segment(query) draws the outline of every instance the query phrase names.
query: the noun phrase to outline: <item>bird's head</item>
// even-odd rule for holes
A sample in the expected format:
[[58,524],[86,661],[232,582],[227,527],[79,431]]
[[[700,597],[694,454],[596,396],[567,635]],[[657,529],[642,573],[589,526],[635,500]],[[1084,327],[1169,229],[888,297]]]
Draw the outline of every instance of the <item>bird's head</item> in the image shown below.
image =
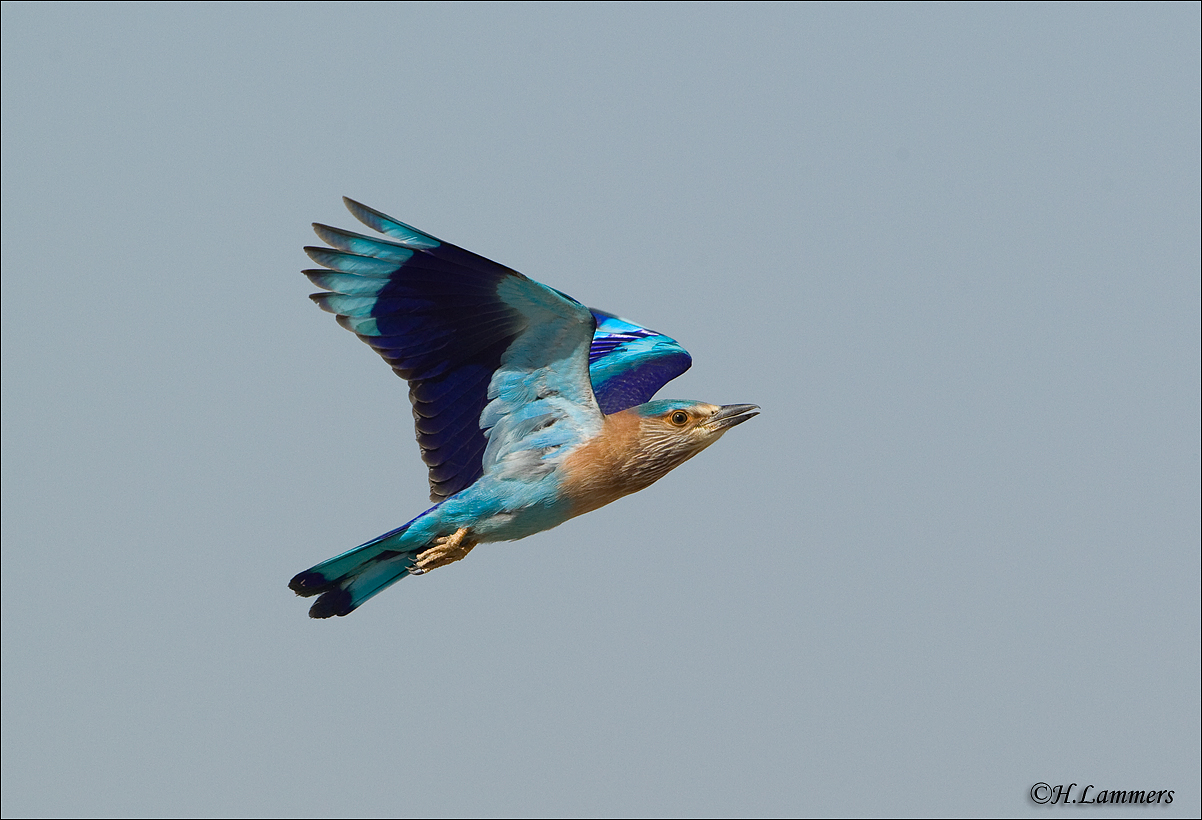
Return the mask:
[[703,450],[723,435],[726,431],[758,414],[759,407],[752,404],[738,404],[719,406],[696,401],[680,400],[658,400],[642,404],[630,410],[639,417],[639,451],[643,469],[658,473],[657,478]]

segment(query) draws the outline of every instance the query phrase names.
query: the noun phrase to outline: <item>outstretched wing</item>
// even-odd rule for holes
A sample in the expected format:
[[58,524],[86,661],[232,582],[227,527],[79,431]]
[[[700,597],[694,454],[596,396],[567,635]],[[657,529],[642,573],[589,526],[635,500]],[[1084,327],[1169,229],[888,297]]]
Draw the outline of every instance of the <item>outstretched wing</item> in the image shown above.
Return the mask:
[[602,412],[608,415],[647,402],[664,384],[685,372],[691,365],[691,357],[674,339],[595,308],[591,311],[597,323],[589,354],[589,367],[592,386]]
[[306,253],[325,269],[304,271],[313,283],[327,291],[310,297],[323,309],[338,315],[338,322],[376,350],[409,385],[418,442],[429,473],[432,500],[440,501],[468,487],[485,472],[486,449],[490,465],[557,420],[569,421],[574,433],[586,435],[601,425],[601,415],[590,386],[586,353],[596,322],[585,306],[502,265],[431,236],[344,197],[350,212],[366,225],[396,241],[386,241],[315,223],[314,230],[331,248],[305,247]]

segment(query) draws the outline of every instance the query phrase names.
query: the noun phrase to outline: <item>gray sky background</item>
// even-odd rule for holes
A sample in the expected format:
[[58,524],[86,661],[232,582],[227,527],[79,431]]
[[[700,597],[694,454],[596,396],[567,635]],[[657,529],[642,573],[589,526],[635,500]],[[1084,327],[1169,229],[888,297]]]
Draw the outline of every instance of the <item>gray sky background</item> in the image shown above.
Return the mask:
[[[1124,6],[3,5],[3,811],[4,815],[536,815],[1051,814],[1027,796],[1034,782],[1176,791],[1172,806],[1126,808],[1125,816],[1199,815],[1199,620],[1199,4]],[[429,503],[403,382],[306,298],[312,220],[352,228],[343,193],[682,341],[696,362],[663,396],[761,404],[764,413],[647,491],[523,542],[480,547],[463,563],[400,584],[347,618],[315,623],[285,585],[295,572],[405,522]]]

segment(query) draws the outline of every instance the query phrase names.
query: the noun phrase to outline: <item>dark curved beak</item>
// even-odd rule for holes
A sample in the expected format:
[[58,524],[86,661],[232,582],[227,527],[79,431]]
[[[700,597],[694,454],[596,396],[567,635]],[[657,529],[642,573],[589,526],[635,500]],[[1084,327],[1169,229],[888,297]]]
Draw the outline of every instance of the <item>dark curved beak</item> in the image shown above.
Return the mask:
[[707,425],[716,431],[723,431],[748,420],[758,414],[759,406],[752,404],[733,404],[723,406],[708,420]]

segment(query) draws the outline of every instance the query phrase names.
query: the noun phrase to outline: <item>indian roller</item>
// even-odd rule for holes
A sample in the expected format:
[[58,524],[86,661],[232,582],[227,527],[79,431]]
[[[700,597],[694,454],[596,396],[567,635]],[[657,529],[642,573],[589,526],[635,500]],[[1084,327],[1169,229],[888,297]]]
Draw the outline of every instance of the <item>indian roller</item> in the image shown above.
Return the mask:
[[310,618],[345,616],[401,578],[425,573],[463,558],[479,543],[519,539],[550,528],[648,486],[757,413],[755,404],[715,405],[696,401],[649,400],[662,386],[691,367],[691,357],[674,339],[581,303],[518,272],[432,236],[349,199],[343,201],[356,218],[389,240],[371,237],[315,223],[314,230],[330,247],[305,247],[306,254],[323,268],[303,272],[321,291],[310,298],[379,353],[408,384],[417,437],[435,505],[402,526],[296,575],[288,585],[300,596],[319,596],[309,611]]

